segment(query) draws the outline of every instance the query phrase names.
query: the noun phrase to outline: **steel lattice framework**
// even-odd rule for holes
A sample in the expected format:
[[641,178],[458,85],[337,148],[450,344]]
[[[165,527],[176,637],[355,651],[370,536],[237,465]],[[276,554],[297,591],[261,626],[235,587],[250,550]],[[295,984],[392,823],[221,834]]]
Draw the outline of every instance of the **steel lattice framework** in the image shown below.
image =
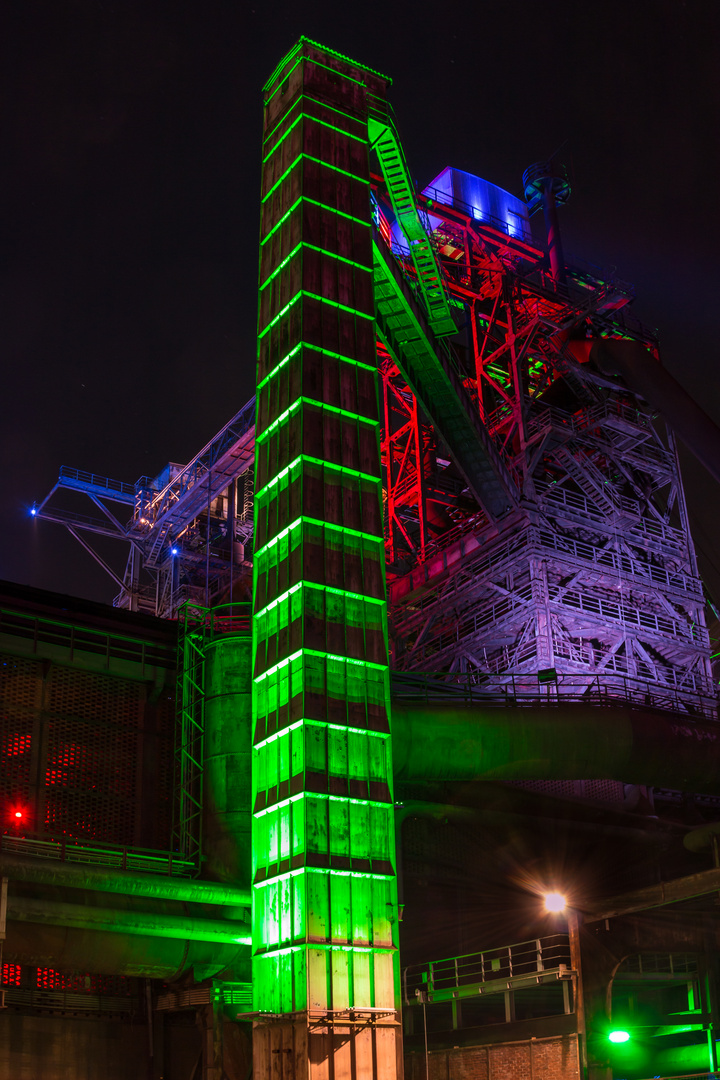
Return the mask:
[[[715,708],[701,583],[698,576],[673,439],[650,407],[619,379],[577,359],[567,338],[630,339],[657,355],[657,338],[628,314],[632,287],[572,258],[558,270],[558,239],[549,257],[534,243],[525,211],[499,218],[461,197],[447,180],[416,194],[387,101],[368,99],[368,137],[381,172],[371,177],[374,300],[381,396],[383,487],[393,666],[402,671],[431,671],[495,691],[514,680],[546,671],[560,691],[576,695],[591,684],[621,695],[646,696],[657,705],[706,712]],[[255,431],[252,399],[186,467],[169,466],[160,477],[133,485],[63,467],[55,487],[33,512],[65,525],[120,586],[116,604],[172,617],[185,600],[208,603],[227,598],[231,580],[248,579]],[[90,533],[124,540],[130,545],[126,573],[118,576],[86,539]],[[86,516],[50,503],[57,490],[83,491],[102,512],[102,518]],[[531,206],[539,206],[543,169],[527,171]]]
[[[31,515],[63,525],[120,588],[113,606],[153,614],[163,618],[176,618],[184,603],[216,603],[230,597],[237,583],[245,582],[248,592],[251,569],[253,479],[255,431],[255,400],[253,396],[186,466],[170,463],[156,478],[142,477],[134,484],[70,467],[61,467],[57,482],[43,500],[32,508]],[[87,537],[92,535],[120,541],[127,545],[127,563],[120,576]],[[83,494],[103,516],[85,514],[57,503],[57,492]]]
[[[623,339],[642,344],[657,358],[657,338],[628,314],[633,288],[573,258],[563,261],[555,222],[549,258],[533,241],[526,212],[518,199],[514,211],[497,218],[444,173],[420,195],[415,192],[387,100],[368,95],[367,137],[381,171],[370,178],[374,308],[381,401],[381,447],[392,661],[398,671],[429,671],[494,692],[542,672],[559,692],[577,696],[590,686],[689,712],[715,712],[704,608],[673,439],[648,404],[618,378],[579,360],[572,339]],[[160,477],[133,485],[64,467],[53,490],[32,512],[65,525],[121,587],[115,603],[172,618],[185,600],[210,604],[225,598],[238,575],[248,581],[256,411],[252,399],[185,467],[169,466]],[[118,576],[86,539],[91,534],[122,539],[130,545],[126,573]],[[102,519],[60,508],[50,500],[59,489],[85,493],[102,512]],[[540,166],[527,170],[526,187],[531,208],[540,206],[545,174]],[[570,191],[555,174],[548,181],[562,202]]]
[[[433,389],[417,379],[412,360],[386,339],[378,345],[384,409],[383,457],[386,471],[386,541],[395,668],[446,673],[495,692],[526,677],[536,684],[539,671],[561,692],[575,696],[600,683],[611,695],[638,697],[664,707],[715,713],[702,588],[697,570],[673,438],[646,404],[616,379],[577,361],[567,347],[569,335],[636,339],[657,355],[657,339],[626,313],[632,288],[570,264],[561,283],[548,272],[545,255],[495,220],[478,220],[473,208],[430,189],[419,202],[432,215],[446,286],[466,324],[465,341],[450,347],[444,342],[445,365],[463,389],[465,409],[478,417],[489,437],[488,455],[501,499],[486,485],[476,499],[467,462],[452,444],[453,428],[427,423],[438,405]],[[377,178],[376,246],[392,246],[395,262],[412,286],[414,271],[404,244],[393,239],[385,185]],[[404,307],[410,315],[418,301],[409,296]]]

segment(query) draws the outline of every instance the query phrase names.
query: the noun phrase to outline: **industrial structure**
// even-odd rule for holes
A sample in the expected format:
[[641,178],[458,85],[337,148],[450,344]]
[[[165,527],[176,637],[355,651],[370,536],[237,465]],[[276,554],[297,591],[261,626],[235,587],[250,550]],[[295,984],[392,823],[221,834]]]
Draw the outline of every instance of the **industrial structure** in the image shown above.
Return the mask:
[[[632,286],[563,254],[558,212],[571,190],[554,160],[527,169],[522,199],[450,167],[420,192],[411,181],[388,98],[390,79],[303,38],[275,69],[264,89],[257,393],[192,461],[131,484],[67,468],[33,515],[63,524],[117,581],[116,611],[7,586],[0,605],[4,687],[5,822],[0,847],[6,1014],[28,1041],[58,1014],[92,1016],[106,1043],[131,1019],[148,1031],[144,1047],[104,1065],[107,1075],[219,1080],[247,1076],[252,1052],[255,1077],[370,1078],[543,1077],[565,1080],[709,1073],[717,1067],[718,853],[720,730],[705,609],[679,470],[676,435],[720,478],[720,434],[661,367],[656,336],[631,316]],[[118,575],[93,545],[95,535],[127,545],[127,570]],[[554,887],[569,892],[566,915],[543,915],[540,897]],[[73,1061],[95,1054],[87,1028],[74,1030]],[[92,516],[61,504],[67,490],[90,497]],[[615,1024],[629,1028],[625,1042],[607,1042]],[[4,1058],[12,1075],[27,1048]],[[542,209],[544,237],[529,221]]]

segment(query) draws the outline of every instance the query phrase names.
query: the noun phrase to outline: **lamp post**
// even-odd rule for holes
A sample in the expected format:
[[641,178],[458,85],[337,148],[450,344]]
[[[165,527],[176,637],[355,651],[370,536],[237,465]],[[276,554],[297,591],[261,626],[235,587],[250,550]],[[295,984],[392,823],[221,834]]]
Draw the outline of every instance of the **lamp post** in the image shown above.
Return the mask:
[[580,943],[580,918],[578,910],[569,905],[565,896],[557,892],[549,892],[544,895],[545,910],[551,914],[565,914],[568,931],[571,967],[574,974],[573,982],[574,996],[574,1009],[576,1016],[578,1044],[579,1073],[581,1077],[587,1076],[587,1055],[585,1010]]

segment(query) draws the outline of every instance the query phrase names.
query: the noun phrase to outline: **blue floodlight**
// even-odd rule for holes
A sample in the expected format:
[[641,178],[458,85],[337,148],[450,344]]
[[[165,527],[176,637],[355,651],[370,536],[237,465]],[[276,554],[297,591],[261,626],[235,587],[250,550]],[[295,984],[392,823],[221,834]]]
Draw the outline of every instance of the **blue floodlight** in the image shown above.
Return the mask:
[[173,556],[177,556],[179,554],[179,550],[176,546],[171,548],[171,553]]

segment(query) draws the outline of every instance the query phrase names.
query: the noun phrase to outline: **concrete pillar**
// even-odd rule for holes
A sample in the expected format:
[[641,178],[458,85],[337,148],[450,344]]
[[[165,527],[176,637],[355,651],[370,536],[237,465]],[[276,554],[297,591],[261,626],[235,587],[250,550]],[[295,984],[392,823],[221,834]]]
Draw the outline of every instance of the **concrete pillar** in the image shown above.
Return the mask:
[[397,918],[384,559],[369,174],[368,118],[371,101],[386,97],[387,79],[303,38],[276,68],[265,88],[257,390],[254,593],[253,910],[253,1009],[268,1013],[254,1028],[254,1072],[269,1080],[336,1077],[391,1080],[401,1071]]

